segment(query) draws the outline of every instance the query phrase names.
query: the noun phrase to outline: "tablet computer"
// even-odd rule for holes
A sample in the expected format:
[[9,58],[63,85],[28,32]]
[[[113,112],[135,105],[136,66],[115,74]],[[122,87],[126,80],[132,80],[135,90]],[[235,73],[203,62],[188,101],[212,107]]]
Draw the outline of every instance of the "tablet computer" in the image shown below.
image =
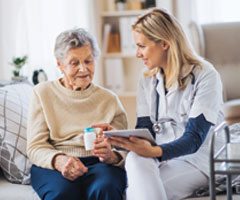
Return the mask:
[[125,137],[127,138],[131,136],[142,138],[147,140],[153,144],[157,144],[156,143],[152,135],[148,129],[129,129],[127,130],[119,130],[103,131],[103,133],[104,133],[106,137],[115,137],[113,136],[121,137]]

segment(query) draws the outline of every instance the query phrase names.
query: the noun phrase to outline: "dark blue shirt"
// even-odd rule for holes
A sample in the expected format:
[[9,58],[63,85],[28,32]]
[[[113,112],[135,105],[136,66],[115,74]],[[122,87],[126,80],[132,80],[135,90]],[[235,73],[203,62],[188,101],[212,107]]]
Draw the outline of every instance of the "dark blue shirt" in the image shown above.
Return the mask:
[[[195,118],[189,118],[183,135],[179,138],[171,142],[159,145],[162,149],[163,151],[163,155],[159,158],[157,158],[161,161],[168,160],[177,157],[189,154],[195,153],[199,148],[204,141],[207,135],[210,128],[213,124],[207,121],[204,116],[203,114],[202,114]],[[136,128],[148,128],[151,133],[155,138],[155,134],[152,129],[152,125],[153,125],[150,119],[150,117],[140,117],[137,119],[137,123]]]

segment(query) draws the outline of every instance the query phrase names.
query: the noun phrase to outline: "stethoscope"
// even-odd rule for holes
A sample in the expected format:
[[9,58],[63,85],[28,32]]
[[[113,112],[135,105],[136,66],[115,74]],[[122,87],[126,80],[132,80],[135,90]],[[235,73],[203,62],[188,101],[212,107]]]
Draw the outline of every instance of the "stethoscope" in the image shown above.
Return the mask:
[[[164,130],[164,125],[165,123],[169,123],[174,126],[177,126],[177,122],[174,119],[170,118],[162,118],[158,119],[158,117],[159,111],[158,113],[159,105],[159,94],[156,89],[156,107],[155,118],[155,122],[152,127],[153,131],[157,134],[162,134],[164,133],[163,128]],[[193,72],[190,73],[190,74],[192,78],[191,83],[193,86],[195,83],[195,76]],[[158,79],[157,79],[155,88],[157,87],[158,83]]]

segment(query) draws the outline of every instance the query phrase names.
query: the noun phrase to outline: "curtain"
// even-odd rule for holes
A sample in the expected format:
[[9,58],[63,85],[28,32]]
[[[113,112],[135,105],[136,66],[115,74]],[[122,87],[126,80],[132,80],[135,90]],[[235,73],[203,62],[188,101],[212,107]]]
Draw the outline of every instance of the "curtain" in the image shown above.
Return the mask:
[[12,66],[9,64],[13,57],[28,55],[28,62],[21,71],[22,75],[28,76],[30,80],[34,69],[43,69],[47,74],[50,80],[55,79],[60,75],[57,69],[53,51],[55,40],[57,35],[64,30],[76,27],[83,27],[94,35],[97,35],[95,25],[93,12],[94,13],[93,0],[7,0],[0,0],[0,26],[1,30],[0,37],[0,79],[5,79],[11,77]]

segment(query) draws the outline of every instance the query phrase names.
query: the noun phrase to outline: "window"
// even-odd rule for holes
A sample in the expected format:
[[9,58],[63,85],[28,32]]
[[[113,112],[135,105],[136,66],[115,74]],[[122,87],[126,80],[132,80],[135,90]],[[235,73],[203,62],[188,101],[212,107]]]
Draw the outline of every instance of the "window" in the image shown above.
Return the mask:
[[93,20],[94,12],[93,4],[95,0],[14,0],[4,1],[6,0],[0,0],[0,48],[2,52],[0,55],[0,78],[7,79],[12,76],[12,69],[9,63],[13,57],[27,55],[29,59],[27,65],[22,69],[22,74],[31,78],[33,70],[38,69],[44,69],[50,79],[55,79],[60,75],[56,67],[56,63],[53,52],[55,40],[57,35],[64,30],[76,27],[82,27],[96,35],[96,33],[93,33],[95,24]]
[[195,4],[197,13],[197,20],[198,22],[203,24],[208,23],[227,22],[236,21],[240,21],[240,14],[239,10],[240,6],[240,1],[236,0],[195,0]]

